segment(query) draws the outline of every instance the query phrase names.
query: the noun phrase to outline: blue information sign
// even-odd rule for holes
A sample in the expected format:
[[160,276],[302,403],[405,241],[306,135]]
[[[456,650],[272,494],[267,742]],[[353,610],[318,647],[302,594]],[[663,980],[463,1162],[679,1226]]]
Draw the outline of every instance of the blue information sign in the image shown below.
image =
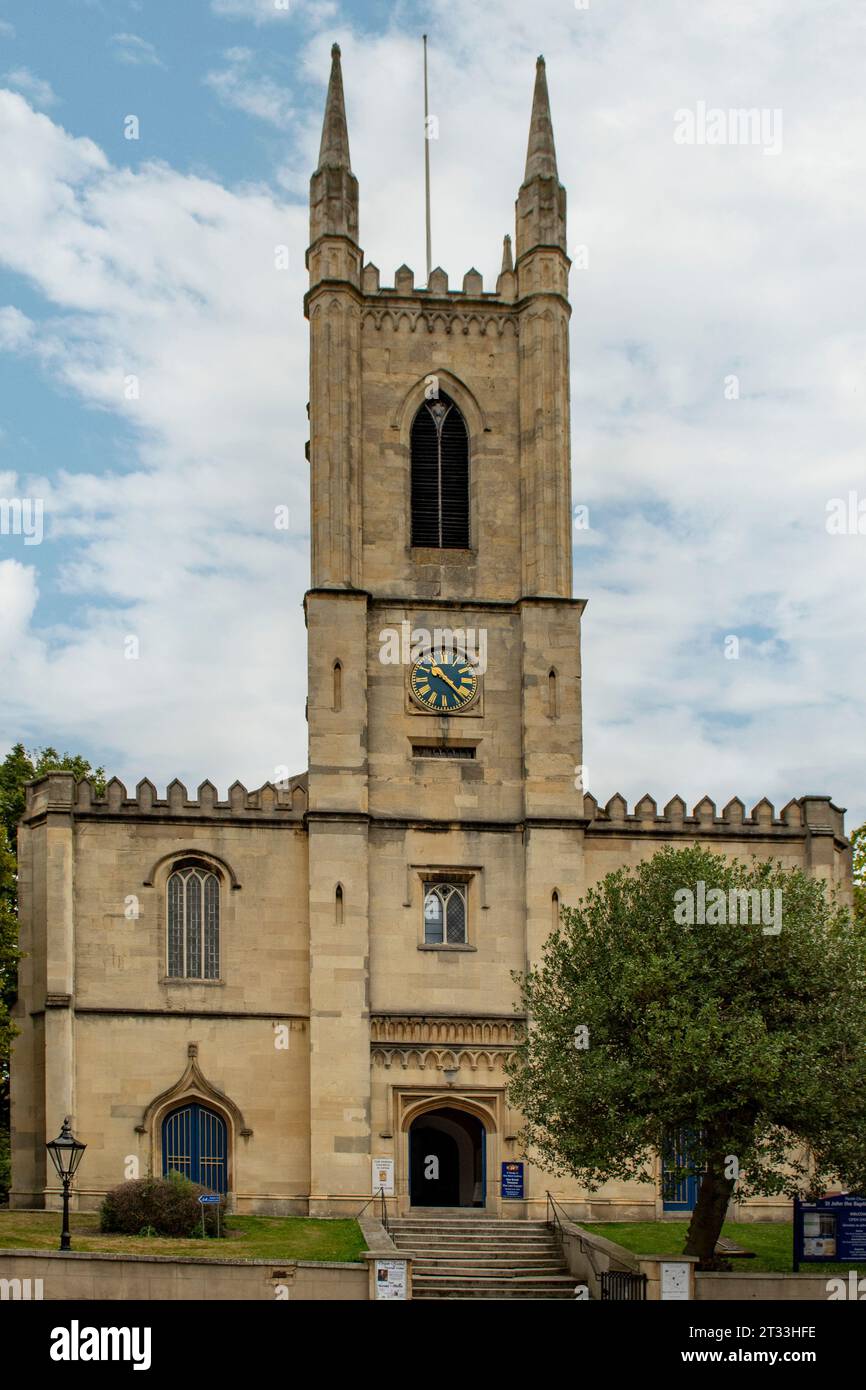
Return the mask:
[[220,1201],[220,1196],[217,1194],[201,1194],[198,1198],[198,1202],[203,1205],[212,1204],[218,1205]]
[[810,1202],[794,1201],[794,1268],[800,1262],[866,1262],[866,1197],[850,1194],[840,1194]]
[[501,1194],[503,1198],[515,1199],[524,1197],[524,1166],[522,1162],[503,1162],[501,1166]]

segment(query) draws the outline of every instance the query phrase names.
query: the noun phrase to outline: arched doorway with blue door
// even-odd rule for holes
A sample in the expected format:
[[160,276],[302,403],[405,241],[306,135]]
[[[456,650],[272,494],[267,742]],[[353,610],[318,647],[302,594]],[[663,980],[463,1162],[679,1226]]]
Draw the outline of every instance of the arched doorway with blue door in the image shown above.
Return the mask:
[[226,1122],[220,1114],[198,1102],[191,1101],[171,1111],[162,1121],[162,1167],[164,1175],[175,1171],[213,1192],[226,1194],[228,1189],[228,1139]]
[[688,1172],[690,1167],[697,1168],[692,1152],[695,1146],[693,1129],[669,1130],[662,1158],[662,1196],[664,1213],[690,1214],[696,1206],[701,1182],[701,1172]]
[[422,1112],[409,1127],[409,1191],[411,1207],[483,1207],[485,1203],[486,1157],[486,1130],[479,1117],[455,1107],[443,1107]]

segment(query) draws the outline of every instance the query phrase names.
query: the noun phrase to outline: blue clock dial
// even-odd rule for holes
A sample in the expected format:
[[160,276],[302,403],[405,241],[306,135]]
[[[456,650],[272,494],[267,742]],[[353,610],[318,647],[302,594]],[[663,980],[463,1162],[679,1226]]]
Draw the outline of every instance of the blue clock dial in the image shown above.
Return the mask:
[[415,701],[431,712],[447,714],[463,710],[475,699],[479,688],[478,675],[466,658],[458,654],[440,651],[427,654],[413,665],[410,675],[410,688]]

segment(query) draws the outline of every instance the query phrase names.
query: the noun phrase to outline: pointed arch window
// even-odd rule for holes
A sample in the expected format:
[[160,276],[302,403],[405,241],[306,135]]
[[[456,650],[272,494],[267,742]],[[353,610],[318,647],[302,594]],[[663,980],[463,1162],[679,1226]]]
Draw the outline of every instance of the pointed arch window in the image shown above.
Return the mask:
[[411,545],[438,548],[467,548],[470,542],[469,523],[469,436],[464,419],[458,407],[445,392],[439,391],[438,396],[423,402],[415,416],[411,430]]
[[220,974],[220,880],[209,865],[195,861],[184,861],[177,864],[167,880],[167,975],[173,978],[204,979],[218,979]]
[[428,885],[424,901],[424,933],[425,945],[465,945],[467,920],[466,887],[461,884],[440,882]]
[[551,668],[548,675],[548,716],[551,718],[556,718],[559,712],[558,707],[558,689],[557,674],[555,668]]

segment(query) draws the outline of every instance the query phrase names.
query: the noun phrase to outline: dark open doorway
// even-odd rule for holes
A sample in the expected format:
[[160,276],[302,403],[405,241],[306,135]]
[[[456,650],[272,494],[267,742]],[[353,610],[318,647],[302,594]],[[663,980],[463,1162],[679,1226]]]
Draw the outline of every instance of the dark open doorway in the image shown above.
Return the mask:
[[411,1124],[409,1136],[410,1200],[412,1206],[483,1207],[485,1203],[485,1128],[477,1117],[456,1108],[444,1107],[423,1113]]

